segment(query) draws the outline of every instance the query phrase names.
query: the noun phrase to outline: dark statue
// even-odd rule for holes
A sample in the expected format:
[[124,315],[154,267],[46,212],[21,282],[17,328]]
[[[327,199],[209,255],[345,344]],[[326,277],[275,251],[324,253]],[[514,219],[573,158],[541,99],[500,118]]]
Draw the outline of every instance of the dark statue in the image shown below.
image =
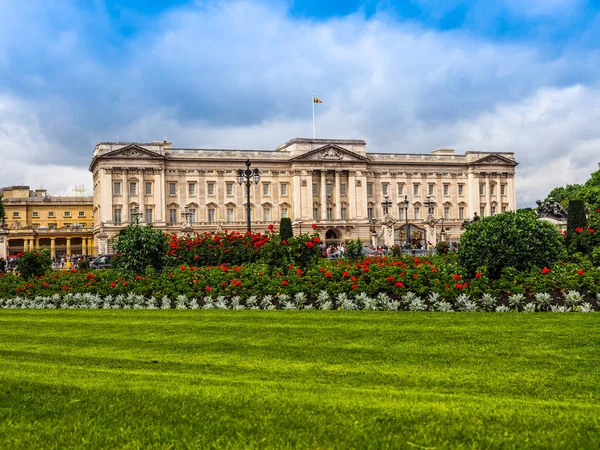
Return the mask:
[[568,216],[565,210],[559,203],[554,201],[552,198],[547,198],[549,199],[543,202],[537,199],[536,204],[538,205],[537,218],[548,218],[553,219],[559,221],[566,221]]
[[477,221],[481,219],[480,218],[477,213],[478,212],[474,212],[474,216],[473,219],[469,220],[468,219],[464,221],[461,227],[461,228],[465,229],[466,227],[472,223]]

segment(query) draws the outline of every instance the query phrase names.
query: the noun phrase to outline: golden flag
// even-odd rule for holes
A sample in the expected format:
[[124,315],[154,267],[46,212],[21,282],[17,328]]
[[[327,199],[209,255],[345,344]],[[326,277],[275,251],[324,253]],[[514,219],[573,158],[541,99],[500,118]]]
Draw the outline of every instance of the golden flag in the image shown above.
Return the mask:
[[322,103],[322,101],[318,98],[317,97],[313,97],[313,102],[316,103]]

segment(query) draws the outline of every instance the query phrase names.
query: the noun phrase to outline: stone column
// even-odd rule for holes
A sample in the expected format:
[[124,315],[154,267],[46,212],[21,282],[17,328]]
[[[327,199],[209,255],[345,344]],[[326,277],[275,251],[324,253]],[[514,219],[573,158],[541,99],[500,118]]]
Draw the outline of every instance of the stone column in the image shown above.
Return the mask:
[[326,178],[327,170],[321,170],[321,191],[320,200],[321,204],[320,215],[320,220],[327,220],[327,205],[326,182]]
[[485,188],[486,190],[485,195],[486,200],[485,215],[490,217],[491,213],[491,204],[490,183],[490,175],[486,173],[485,176]]
[[66,254],[71,255],[71,239],[70,237],[66,237]]
[[355,171],[349,171],[347,193],[349,206],[348,217],[349,220],[356,220],[357,218],[356,206],[357,204],[356,176]]
[[140,222],[145,222],[145,186],[144,173],[144,169],[141,169],[139,173],[138,190],[139,210],[142,214],[140,217]]
[[156,178],[155,193],[155,197],[156,205],[158,209],[157,213],[161,219],[155,219],[162,224],[166,224],[166,198],[165,173],[165,169],[161,168]]
[[340,184],[341,170],[335,170],[335,215],[334,219],[337,220],[341,220],[341,197]]
[[357,218],[363,220],[367,219],[368,198],[367,197],[367,178],[365,172],[357,172],[357,177],[360,182],[360,187],[357,186],[357,191],[356,189],[357,196],[360,200],[358,204],[357,211]]
[[87,237],[82,237],[82,253],[83,255],[87,255],[88,254],[87,247]]
[[55,238],[56,239],[55,237],[51,237],[50,240],[51,241],[50,248],[51,257],[54,258],[56,257]]
[[127,169],[123,169],[122,181],[123,189],[123,201],[122,218],[121,216],[122,223],[128,223],[130,219],[129,218],[129,192],[128,177],[128,173]]
[[292,202],[293,212],[293,216],[292,220],[300,220],[302,217],[302,206],[301,183],[301,175],[299,170],[295,170],[291,172],[292,176],[293,184],[293,197]]
[[469,220],[473,218],[476,211],[479,215],[479,181],[474,172],[473,168],[469,168],[467,175],[467,183],[466,187],[467,191],[467,200],[468,204],[465,219]]
[[514,174],[508,174],[507,179],[507,192],[508,206],[507,211],[515,211],[516,209],[515,191],[514,178]]
[[34,240],[35,243],[34,248],[35,249],[39,249],[40,247],[40,243],[39,245],[40,238],[38,237],[37,236]]

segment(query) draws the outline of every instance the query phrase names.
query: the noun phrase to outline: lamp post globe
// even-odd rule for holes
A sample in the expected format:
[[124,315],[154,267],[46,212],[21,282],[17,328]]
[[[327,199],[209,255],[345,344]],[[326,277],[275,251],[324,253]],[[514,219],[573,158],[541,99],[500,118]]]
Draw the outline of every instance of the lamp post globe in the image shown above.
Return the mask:
[[260,174],[258,168],[250,169],[251,163],[248,158],[245,163],[247,169],[238,169],[237,174],[237,180],[239,185],[246,184],[246,205],[247,231],[251,233],[251,216],[250,193],[250,187],[253,180],[255,184],[258,184],[260,180]]

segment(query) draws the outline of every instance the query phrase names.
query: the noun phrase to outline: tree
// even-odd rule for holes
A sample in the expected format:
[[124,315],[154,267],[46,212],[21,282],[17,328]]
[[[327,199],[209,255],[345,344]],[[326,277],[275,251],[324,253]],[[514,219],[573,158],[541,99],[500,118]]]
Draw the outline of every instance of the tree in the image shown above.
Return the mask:
[[6,218],[6,214],[4,204],[2,199],[4,198],[0,195],[0,224],[4,223]]
[[471,277],[481,268],[487,268],[488,275],[493,278],[498,277],[504,268],[511,267],[521,271],[529,270],[534,267],[542,267],[549,266],[565,257],[565,249],[562,237],[556,228],[548,222],[541,220],[537,220],[536,216],[531,210],[505,213],[481,219],[469,225],[461,237],[458,255],[459,263]]
[[561,204],[568,212],[568,206],[569,200],[584,200],[587,206],[595,210],[600,209],[600,162],[598,171],[592,173],[590,178],[582,185],[578,184],[568,185],[564,187],[557,187],[551,190],[546,199],[547,200],[551,198]]
[[152,228],[151,223],[145,226],[141,226],[137,224],[132,224],[122,229],[113,245],[117,255],[115,259],[115,267],[128,272],[139,274],[144,273],[149,265],[156,270],[161,270],[167,262],[167,252],[169,248],[166,235],[161,231]]
[[293,238],[293,232],[291,220],[290,218],[281,218],[280,223],[280,237],[282,241],[285,240],[289,240],[292,236]]

